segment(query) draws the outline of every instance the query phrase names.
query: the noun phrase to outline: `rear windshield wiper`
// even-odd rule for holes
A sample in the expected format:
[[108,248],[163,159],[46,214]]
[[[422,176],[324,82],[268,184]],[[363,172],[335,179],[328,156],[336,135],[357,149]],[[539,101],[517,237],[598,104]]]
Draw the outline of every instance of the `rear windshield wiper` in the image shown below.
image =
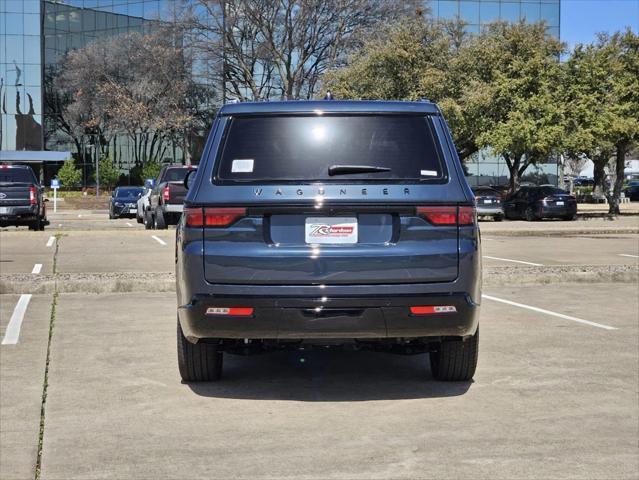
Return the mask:
[[374,166],[364,165],[333,165],[328,168],[328,172],[329,176],[349,174],[361,173],[365,173],[388,172],[392,170],[387,167]]

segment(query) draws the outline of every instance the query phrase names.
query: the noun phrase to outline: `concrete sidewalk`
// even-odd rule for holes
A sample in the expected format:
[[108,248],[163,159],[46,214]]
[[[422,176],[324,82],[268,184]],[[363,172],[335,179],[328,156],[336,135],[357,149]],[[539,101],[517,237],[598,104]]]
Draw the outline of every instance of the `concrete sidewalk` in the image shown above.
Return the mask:
[[479,221],[480,228],[483,234],[511,236],[555,236],[601,234],[639,234],[639,216],[620,216],[615,218],[579,218],[574,221],[548,220],[529,222],[518,220],[497,222],[491,221]]

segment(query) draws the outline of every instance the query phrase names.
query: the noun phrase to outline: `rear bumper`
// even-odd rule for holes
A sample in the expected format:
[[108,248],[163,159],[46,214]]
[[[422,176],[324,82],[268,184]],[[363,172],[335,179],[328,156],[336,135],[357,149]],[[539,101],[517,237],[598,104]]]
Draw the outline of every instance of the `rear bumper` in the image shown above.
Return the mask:
[[32,206],[5,206],[0,208],[0,224],[22,224],[36,220],[38,213],[38,205]]
[[[478,324],[479,306],[465,293],[449,294],[428,294],[387,297],[371,296],[349,297],[280,297],[194,295],[189,304],[178,307],[178,316],[186,337],[193,342],[203,338],[296,339],[333,338],[373,338],[462,336],[474,334]],[[206,315],[207,307],[253,307],[254,313],[249,317]],[[410,314],[409,306],[442,305],[455,307],[456,313],[443,313],[414,316]]]
[[577,205],[566,205],[564,206],[542,206],[538,207],[537,216],[544,218],[557,218],[561,217],[572,216],[577,213]]
[[168,203],[163,206],[165,212],[170,213],[182,213],[184,208],[183,204],[168,204]]
[[125,205],[120,207],[113,205],[113,211],[114,215],[120,217],[127,217],[131,216],[132,217],[137,214],[137,203],[132,205]]
[[487,206],[477,205],[476,210],[478,216],[491,216],[504,215],[503,207],[499,206]]

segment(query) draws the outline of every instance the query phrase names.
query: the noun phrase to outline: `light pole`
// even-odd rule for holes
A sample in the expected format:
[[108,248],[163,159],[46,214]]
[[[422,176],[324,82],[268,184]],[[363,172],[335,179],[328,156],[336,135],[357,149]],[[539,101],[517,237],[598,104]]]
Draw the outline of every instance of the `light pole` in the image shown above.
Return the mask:
[[95,147],[96,151],[95,155],[96,159],[96,196],[97,198],[100,194],[99,172],[99,135],[96,135]]
[[96,189],[96,196],[99,196],[100,193],[99,188],[99,134],[90,134],[91,142],[93,142],[88,144],[94,147],[95,167]]

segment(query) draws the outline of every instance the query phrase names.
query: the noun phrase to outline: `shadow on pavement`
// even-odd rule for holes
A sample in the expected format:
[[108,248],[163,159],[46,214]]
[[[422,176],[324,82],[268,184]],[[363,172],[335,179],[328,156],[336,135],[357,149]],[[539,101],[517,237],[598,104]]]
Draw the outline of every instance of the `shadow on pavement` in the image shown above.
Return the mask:
[[289,400],[315,402],[359,401],[429,398],[460,396],[467,392],[473,382],[437,382],[430,373],[428,355],[407,356],[370,352],[326,351],[307,351],[303,352],[281,352],[250,356],[225,355],[224,373],[221,382],[189,383],[189,388],[198,395],[207,397],[270,400]]

